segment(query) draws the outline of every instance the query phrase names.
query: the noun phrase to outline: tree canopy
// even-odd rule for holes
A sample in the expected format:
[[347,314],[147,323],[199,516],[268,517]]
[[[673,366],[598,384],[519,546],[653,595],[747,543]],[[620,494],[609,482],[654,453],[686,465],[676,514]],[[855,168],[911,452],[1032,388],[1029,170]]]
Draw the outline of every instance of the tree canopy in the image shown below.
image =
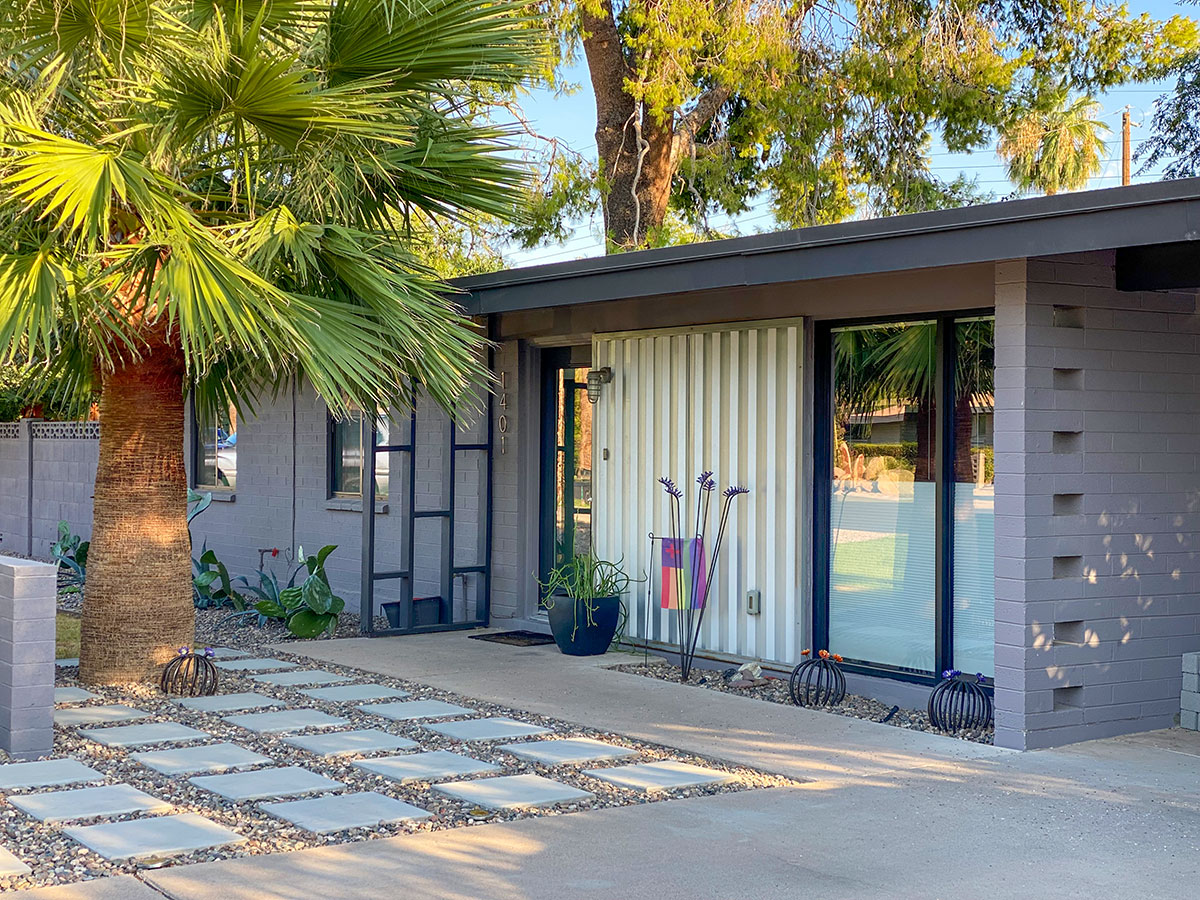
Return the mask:
[[1184,15],[1163,21],[1131,13],[1123,3],[1070,0],[867,0],[817,3],[812,0],[578,0],[546,7],[559,27],[564,60],[582,44],[596,98],[598,165],[594,168],[559,153],[543,191],[536,227],[520,233],[527,243],[561,234],[562,219],[599,205],[612,246],[626,248],[649,245],[675,218],[702,232],[710,213],[740,214],[765,195],[779,222],[793,226],[833,222],[858,214],[890,214],[972,202],[979,192],[962,178],[947,183],[934,173],[929,153],[936,139],[952,152],[987,148],[1004,129],[1054,109],[1066,94],[1094,96],[1129,80],[1163,77],[1198,46],[1197,25]]

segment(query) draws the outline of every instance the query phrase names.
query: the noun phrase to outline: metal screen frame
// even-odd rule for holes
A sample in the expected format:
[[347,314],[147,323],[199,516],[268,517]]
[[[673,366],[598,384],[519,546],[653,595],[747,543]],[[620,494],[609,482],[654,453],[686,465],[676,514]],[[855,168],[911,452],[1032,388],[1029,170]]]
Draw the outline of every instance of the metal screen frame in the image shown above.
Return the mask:
[[[414,456],[417,446],[417,410],[418,388],[413,388],[406,442],[376,446],[377,431],[374,417],[363,416],[362,442],[364,458],[362,529],[362,564],[360,610],[360,632],[369,637],[449,631],[486,627],[490,619],[492,536],[493,462],[494,424],[492,391],[486,393],[486,438],[483,443],[459,442],[458,417],[450,414],[446,442],[448,465],[444,474],[448,480],[446,507],[435,510],[417,510],[416,505],[417,478]],[[479,574],[483,580],[476,618],[462,622],[442,621],[433,625],[377,628],[375,624],[374,607],[375,584],[382,580],[402,580],[400,602],[411,605],[414,598],[413,571],[417,519],[437,519],[445,522],[446,533],[443,538],[441,575],[442,601],[439,618],[453,620],[453,591],[455,579],[460,575]],[[375,478],[366,475],[375,471],[376,455],[382,453],[400,452],[408,454],[405,513],[401,539],[406,545],[406,567],[376,572]],[[478,565],[456,566],[454,554],[457,462],[459,452],[483,452],[485,456],[484,496],[480,511],[484,514],[482,560]],[[493,352],[488,350],[488,369],[493,369]],[[389,484],[389,499],[396,495]]]

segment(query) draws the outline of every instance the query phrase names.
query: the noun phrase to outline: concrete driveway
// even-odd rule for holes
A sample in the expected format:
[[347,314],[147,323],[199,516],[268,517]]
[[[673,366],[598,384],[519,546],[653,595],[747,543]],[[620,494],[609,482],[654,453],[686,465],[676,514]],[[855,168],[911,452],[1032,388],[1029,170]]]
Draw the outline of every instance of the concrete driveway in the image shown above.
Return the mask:
[[1021,754],[922,733],[652,680],[602,668],[623,659],[583,660],[560,656],[553,647],[517,648],[469,640],[462,633],[287,646],[321,660],[344,663],[802,779],[802,788],[753,791],[435,832],[347,845],[143,872],[140,879],[31,892],[33,897],[62,900],[166,896],[183,900],[276,900],[311,897],[548,900],[840,898],[1075,898],[1130,893],[1152,898],[1193,897],[1200,879],[1200,735],[1174,730]]

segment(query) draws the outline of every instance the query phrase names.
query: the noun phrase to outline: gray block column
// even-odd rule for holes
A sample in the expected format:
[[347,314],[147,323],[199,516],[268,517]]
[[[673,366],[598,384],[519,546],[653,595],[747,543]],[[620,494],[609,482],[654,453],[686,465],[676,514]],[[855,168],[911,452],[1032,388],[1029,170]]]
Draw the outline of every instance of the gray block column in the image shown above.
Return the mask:
[[32,758],[52,751],[55,662],[55,624],[57,573],[54,565],[0,555],[0,747],[16,759]]

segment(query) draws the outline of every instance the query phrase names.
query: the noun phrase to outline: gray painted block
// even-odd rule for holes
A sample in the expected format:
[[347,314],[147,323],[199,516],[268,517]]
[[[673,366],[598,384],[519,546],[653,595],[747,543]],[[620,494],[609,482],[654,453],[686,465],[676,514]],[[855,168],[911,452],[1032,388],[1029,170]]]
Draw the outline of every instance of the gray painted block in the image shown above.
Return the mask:
[[144,724],[120,726],[100,729],[87,729],[79,731],[82,736],[109,747],[131,747],[173,742],[195,741],[211,737],[209,733],[174,722],[153,722]]
[[402,756],[356,761],[352,764],[356,767],[401,783],[417,781],[433,781],[446,778],[480,774],[500,771],[500,767],[447,751],[431,751]]
[[79,658],[75,658],[66,658],[56,659],[55,662],[56,667],[62,668],[79,667]]
[[121,704],[60,709],[55,711],[54,716],[55,724],[65,726],[91,725],[111,722],[124,721],[146,718],[150,713]]
[[1182,671],[1185,673],[1200,673],[1200,652],[1191,652],[1182,654]]
[[411,696],[408,692],[375,683],[366,684],[352,684],[303,690],[302,693],[315,699],[327,701],[362,701],[388,699],[402,699]]
[[252,713],[224,717],[224,721],[237,725],[257,733],[275,733],[297,731],[309,728],[325,728],[338,727],[349,723],[346,719],[329,715],[318,710],[306,708],[281,710],[276,712]]
[[370,827],[385,823],[427,818],[432,814],[418,807],[375,792],[360,792],[301,800],[258,804],[259,808],[268,813],[314,833],[328,833],[361,827]]
[[392,720],[401,721],[423,718],[436,718],[474,714],[476,711],[438,700],[417,700],[387,703],[362,705],[358,707],[362,711],[383,716]]
[[230,800],[237,801],[291,796],[336,790],[346,786],[342,783],[297,766],[285,767],[215,775],[196,776],[189,779],[195,785]]
[[523,774],[436,785],[432,788],[435,792],[491,809],[514,809],[546,806],[583,800],[592,797],[591,793],[536,774]]
[[170,855],[244,842],[246,838],[233,831],[195,814],[182,814],[64,829],[67,835],[107,859],[114,860]]
[[273,761],[267,757],[233,743],[214,744],[159,751],[150,751],[131,754],[132,759],[163,774],[176,775],[223,771],[247,767]]
[[264,683],[279,686],[305,686],[334,684],[351,681],[350,677],[322,670],[302,670],[253,676],[253,680]]
[[0,765],[0,790],[45,787],[84,782],[105,780],[103,774],[73,759],[53,759]]
[[283,739],[285,743],[321,756],[336,756],[381,751],[389,751],[413,749],[419,746],[417,742],[376,729],[331,732],[318,734],[297,736]]
[[27,874],[31,871],[30,867],[5,848],[0,847],[0,877],[7,877]]
[[1181,710],[1180,723],[1182,728],[1196,731],[1200,729],[1200,713],[1188,710]]
[[649,792],[700,786],[727,782],[734,778],[728,773],[674,761],[662,761],[651,763],[639,764],[602,769],[585,770],[584,774],[618,786]]
[[99,695],[79,687],[63,687],[54,689],[54,700],[55,704],[68,704],[79,703],[99,697]]
[[564,738],[504,745],[501,749],[519,758],[549,766],[567,764],[574,764],[619,758],[637,754],[636,750],[609,744],[589,738]]
[[208,712],[228,712],[286,706],[285,702],[268,696],[251,692],[241,692],[228,694],[180,699],[173,701],[185,708]]
[[79,820],[100,816],[109,817],[141,812],[162,812],[171,809],[172,804],[145,793],[127,784],[118,784],[20,795],[9,798],[9,802],[33,818],[50,823]]
[[465,741],[487,741],[516,738],[548,733],[551,729],[520,722],[512,719],[500,717],[456,721],[422,726],[431,730],[456,740]]
[[252,658],[250,659],[235,659],[219,660],[214,663],[219,668],[231,671],[249,672],[253,671],[257,672],[297,668],[299,663],[268,658]]

